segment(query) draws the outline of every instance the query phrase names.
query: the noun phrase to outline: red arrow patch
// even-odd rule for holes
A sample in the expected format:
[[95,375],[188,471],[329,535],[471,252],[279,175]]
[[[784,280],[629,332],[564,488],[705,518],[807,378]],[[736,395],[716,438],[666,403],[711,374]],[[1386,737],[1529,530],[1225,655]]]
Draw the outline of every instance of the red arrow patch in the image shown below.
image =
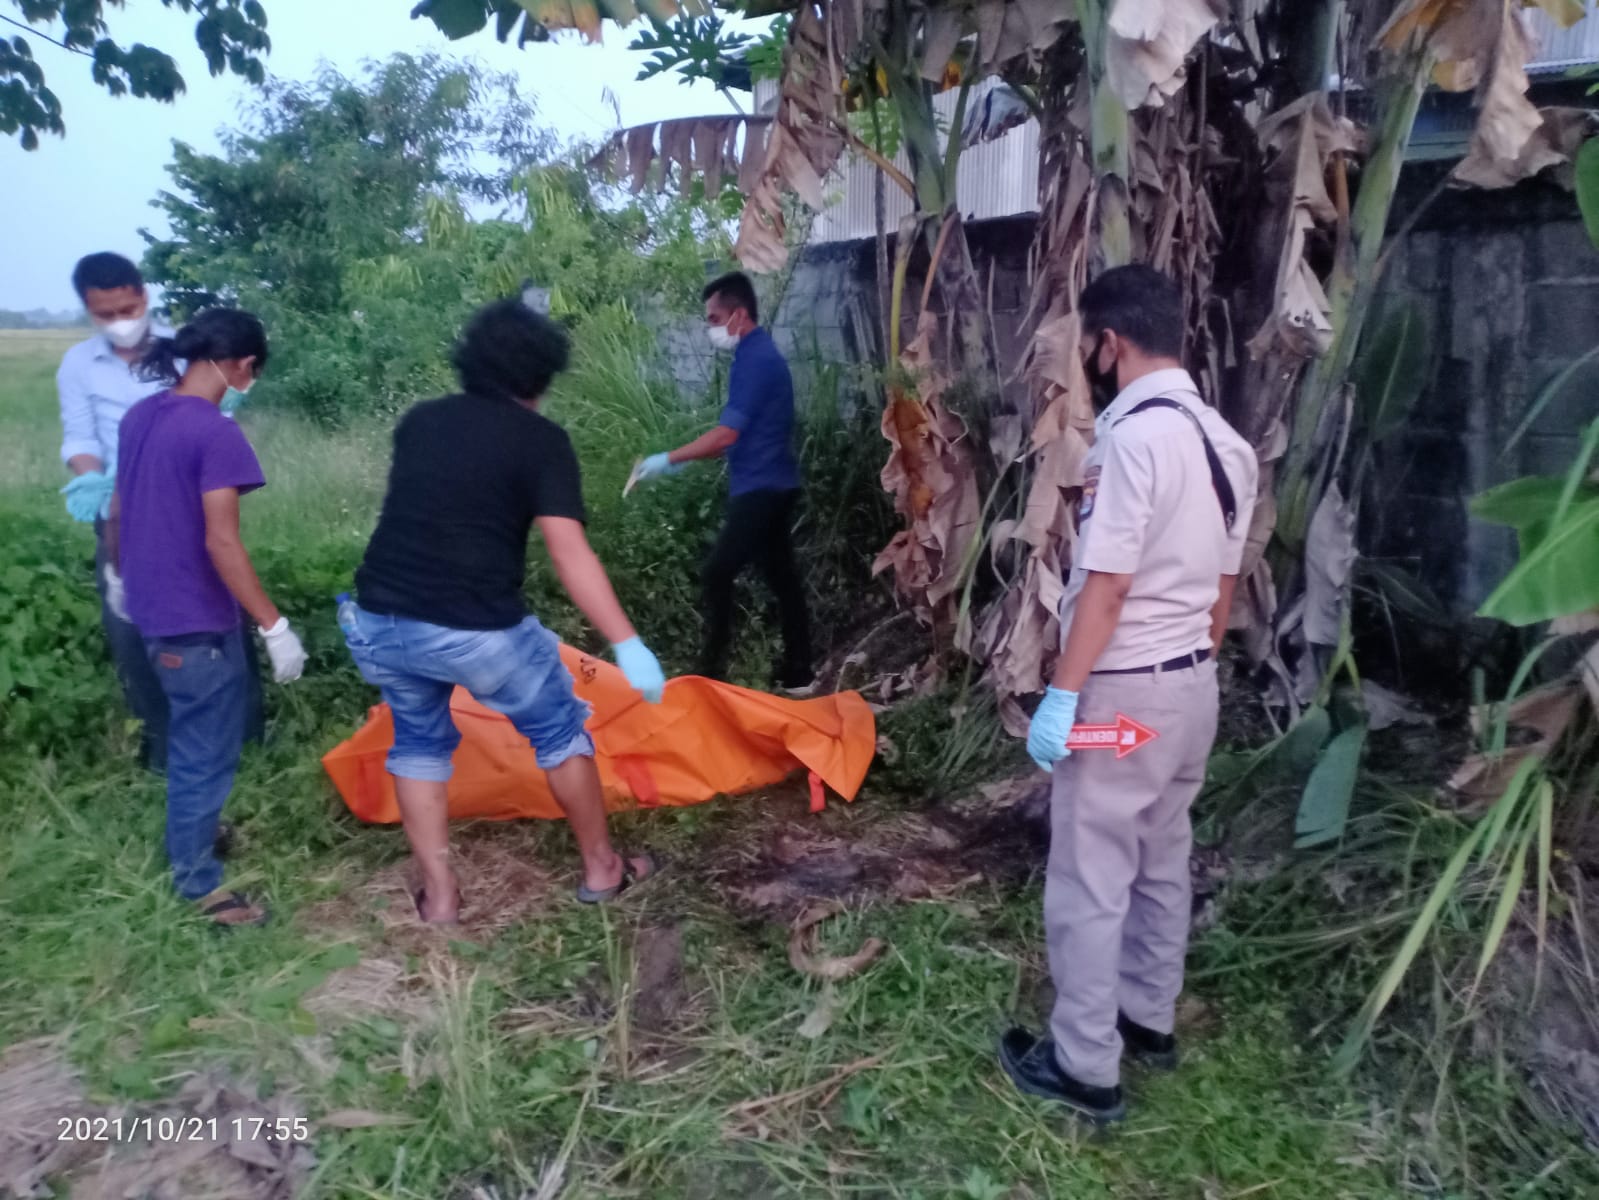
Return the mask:
[[1073,752],[1091,750],[1115,750],[1117,759],[1123,758],[1159,737],[1158,733],[1118,712],[1114,725],[1075,725],[1068,736],[1067,747]]

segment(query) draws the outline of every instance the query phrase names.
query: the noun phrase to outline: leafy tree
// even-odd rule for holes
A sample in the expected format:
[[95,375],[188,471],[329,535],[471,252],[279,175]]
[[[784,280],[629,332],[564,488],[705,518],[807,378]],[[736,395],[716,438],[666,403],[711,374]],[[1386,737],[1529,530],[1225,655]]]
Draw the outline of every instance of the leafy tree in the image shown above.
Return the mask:
[[700,185],[688,197],[627,199],[594,190],[579,151],[571,162],[556,158],[554,141],[515,92],[512,80],[434,58],[399,56],[375,67],[359,82],[328,71],[312,84],[268,84],[246,131],[225,139],[222,154],[203,154],[179,142],[168,170],[175,186],[158,200],[173,233],[149,242],[144,268],[180,315],[217,302],[236,303],[260,314],[274,339],[274,366],[261,387],[264,403],[283,403],[332,422],[362,411],[391,410],[451,384],[445,353],[469,309],[492,297],[516,294],[527,278],[550,290],[553,312],[576,324],[608,306],[697,302],[706,260],[727,255],[726,211],[705,203]]
[[327,418],[412,397],[420,386],[443,382],[442,348],[479,290],[471,276],[476,260],[443,250],[429,232],[441,227],[440,211],[461,214],[466,203],[510,204],[515,177],[550,154],[554,143],[507,80],[431,57],[395,56],[358,83],[330,71],[309,84],[269,84],[248,131],[227,138],[221,155],[203,154],[179,142],[168,170],[175,186],[157,201],[171,225],[171,237],[149,240],[145,268],[180,314],[224,300],[258,311],[283,349],[266,390]]
[[[172,57],[162,50],[140,43],[124,45],[111,36],[104,0],[10,0],[21,20],[0,14],[1,22],[29,32],[31,36],[0,37],[0,134],[17,135],[24,150],[37,149],[41,132],[64,135],[66,128],[59,99],[47,84],[45,72],[33,56],[32,37],[90,59],[92,80],[114,96],[128,95],[170,102],[185,91],[185,82]],[[161,0],[163,6],[198,15],[194,36],[213,76],[231,72],[259,86],[266,77],[260,57],[270,51],[266,12],[259,0]],[[59,37],[33,28],[58,24],[62,29]],[[124,8],[124,0],[115,0],[115,8]]]

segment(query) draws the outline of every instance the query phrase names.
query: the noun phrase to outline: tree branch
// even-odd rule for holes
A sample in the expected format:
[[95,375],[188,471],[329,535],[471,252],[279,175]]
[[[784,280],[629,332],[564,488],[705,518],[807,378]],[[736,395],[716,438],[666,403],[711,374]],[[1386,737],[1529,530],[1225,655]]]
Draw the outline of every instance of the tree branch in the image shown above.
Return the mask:
[[851,130],[846,122],[834,115],[831,119],[850,146],[873,163],[900,187],[915,205],[916,200],[915,188],[910,178],[883,155],[874,149]]
[[0,14],[0,21],[22,30],[30,36],[38,38],[69,52],[83,56],[93,58],[92,54],[80,48],[71,46],[64,42],[58,40],[30,25],[7,16]]

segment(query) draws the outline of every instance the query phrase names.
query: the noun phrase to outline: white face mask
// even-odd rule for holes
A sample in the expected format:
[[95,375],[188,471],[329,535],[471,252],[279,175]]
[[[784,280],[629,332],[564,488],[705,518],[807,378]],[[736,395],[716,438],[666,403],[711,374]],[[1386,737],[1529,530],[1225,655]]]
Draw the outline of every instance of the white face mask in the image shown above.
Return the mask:
[[735,348],[740,340],[738,335],[731,333],[725,325],[708,325],[707,330],[707,336],[713,348],[719,351],[729,351]]
[[113,346],[120,349],[134,349],[143,343],[150,329],[151,317],[148,311],[138,317],[121,319],[101,324],[100,327]]

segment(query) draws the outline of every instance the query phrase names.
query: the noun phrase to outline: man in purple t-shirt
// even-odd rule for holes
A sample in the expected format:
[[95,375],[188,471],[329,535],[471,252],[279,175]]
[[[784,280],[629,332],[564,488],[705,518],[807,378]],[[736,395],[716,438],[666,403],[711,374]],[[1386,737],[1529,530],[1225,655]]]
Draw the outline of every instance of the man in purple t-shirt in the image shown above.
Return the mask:
[[297,638],[262,587],[239,537],[239,497],[264,485],[262,470],[242,430],[221,411],[230,395],[247,390],[266,359],[266,337],[257,318],[235,310],[215,309],[201,314],[170,340],[160,340],[144,361],[146,371],[175,385],[134,405],[121,420],[116,487],[107,538],[120,571],[107,581],[142,636],[169,705],[166,844],[177,890],[220,925],[260,924],[266,912],[241,894],[221,889],[222,868],[214,849],[221,813],[234,779],[243,745],[247,699],[254,673],[241,627],[246,612],[258,623],[279,683],[298,678],[306,658]]

